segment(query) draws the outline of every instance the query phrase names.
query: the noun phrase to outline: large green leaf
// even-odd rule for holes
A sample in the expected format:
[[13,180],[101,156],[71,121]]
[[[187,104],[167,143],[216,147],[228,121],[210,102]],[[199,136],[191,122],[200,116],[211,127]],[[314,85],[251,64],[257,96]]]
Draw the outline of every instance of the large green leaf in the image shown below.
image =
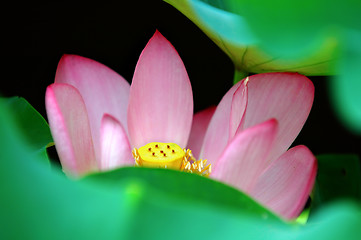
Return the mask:
[[243,215],[250,215],[262,219],[263,217],[265,222],[270,221],[276,222],[280,220],[270,212],[246,195],[233,188],[214,180],[197,175],[173,170],[165,169],[139,168],[130,167],[128,168],[122,168],[109,172],[97,174],[88,177],[86,180],[94,180],[108,184],[113,185],[128,179],[136,178],[136,181],[141,181],[143,184],[148,185],[148,188],[154,188],[158,191],[161,191],[166,193],[169,198],[184,200],[195,205],[207,205],[220,207],[231,210],[234,212],[239,212]]
[[345,34],[344,29],[350,29],[361,30],[361,25],[359,21],[359,15],[361,8],[361,2],[356,0],[335,0],[331,1],[325,0],[295,0],[291,1],[285,0],[276,0],[272,1],[262,0],[223,0],[222,5],[224,10],[232,12],[245,18],[251,29],[258,38],[260,46],[275,53],[284,53],[294,57],[307,55],[310,52],[318,51],[318,48],[328,41],[342,42]]
[[[22,126],[10,114],[4,102],[0,100],[0,144],[1,148],[0,155],[0,187],[1,191],[0,206],[0,239],[98,239],[103,237],[107,239],[115,239],[121,236],[125,226],[122,216],[128,212],[129,199],[124,190],[112,191],[106,188],[98,188],[88,185],[78,183],[65,178],[62,174],[50,170],[46,163],[38,160],[38,156],[33,154],[33,146],[26,140]],[[102,222],[107,222],[107,225],[102,225]]]
[[[291,233],[288,237],[288,239],[300,239],[315,240],[324,239],[330,240],[349,239],[356,240],[360,238],[361,230],[360,231],[361,221],[361,207],[359,203],[348,201],[336,201],[338,202],[333,202],[319,209],[313,216],[305,226],[302,230]],[[287,237],[283,238],[287,240]]]
[[[164,182],[163,188],[155,186],[145,181],[163,174],[159,179],[171,179],[174,175],[178,182],[180,173],[176,172],[141,169],[126,169],[120,172],[125,174],[121,180],[109,182],[103,180],[116,176],[119,172],[107,173],[100,180],[100,175],[95,176],[98,180],[89,177],[81,181],[73,181],[58,172],[50,171],[43,162],[38,161],[16,125],[0,101],[0,145],[2,149],[0,156],[0,186],[2,193],[0,200],[0,239],[133,239],[137,236],[154,237],[175,235],[175,238],[181,239],[192,234],[193,237],[207,237],[213,239],[222,236],[229,239],[240,234],[244,236],[251,234],[261,227],[265,231],[272,232],[275,227],[286,225],[250,199],[238,192],[224,185],[196,176],[181,174],[191,180],[191,185],[203,180],[215,185],[219,195],[222,188],[227,193],[239,197],[244,203],[237,212],[224,208],[225,204],[235,201],[231,199],[223,201],[223,207],[217,207],[218,204],[210,204],[194,197],[186,197],[196,194],[195,189],[191,191],[175,188],[174,193],[170,194],[165,190],[171,186]],[[255,206],[254,213],[248,205]],[[219,225],[220,220],[226,225]],[[234,210],[235,204],[229,206]],[[209,194],[204,199],[210,198]]]
[[337,111],[349,129],[361,135],[361,24],[359,18],[361,10],[361,1],[355,0],[297,0],[293,1],[285,0],[180,0],[164,0],[175,7],[191,20],[215,42],[232,60],[235,65],[235,83],[249,73],[255,73],[279,71],[285,71],[298,72],[307,76],[320,75],[336,75],[331,87],[333,97]]
[[0,99],[8,109],[11,114],[11,118],[22,133],[22,135],[33,153],[36,154],[43,159],[47,160],[46,148],[53,143],[53,142],[49,127],[47,123],[43,117],[23,98],[17,97],[10,98],[4,98]]
[[[0,160],[0,187],[1,191],[0,206],[0,239],[151,239],[266,239],[334,239],[340,236],[349,239],[357,239],[361,233],[359,226],[361,219],[360,206],[350,201],[331,205],[318,211],[312,220],[312,224],[302,226],[284,223],[243,194],[220,183],[193,175],[157,169],[128,168],[111,172],[105,172],[76,181],[67,178],[58,172],[49,170],[44,162],[38,161],[15,122],[11,120],[9,114],[0,101]],[[214,202],[210,199],[214,193]]]
[[[299,38],[294,38],[296,47],[291,53],[283,49],[284,42],[288,43],[290,36],[288,32],[282,33],[282,36],[286,35],[286,38],[281,38],[282,43],[274,42],[274,40],[263,39],[263,35],[259,35],[251,21],[254,21],[268,31],[269,21],[276,21],[277,16],[272,16],[270,20],[264,17],[259,20],[253,15],[248,12],[248,8],[252,8],[252,12],[259,14],[258,10],[263,11],[268,11],[268,16],[274,13],[273,1],[257,1],[263,3],[253,4],[253,1],[224,1],[216,0],[212,1],[190,0],[164,0],[175,7],[191,20],[215,42],[233,61],[237,72],[242,72],[241,76],[250,73],[256,73],[278,71],[293,71],[308,75],[327,75],[336,73],[334,67],[336,58],[338,57],[337,50],[339,46],[339,40],[330,36],[322,37],[311,46],[314,51],[305,51],[304,47],[296,45]],[[278,35],[281,30],[276,28],[270,36]],[[278,44],[273,49],[264,43],[269,43],[272,47]],[[294,51],[298,51],[300,55],[294,56]],[[238,4],[244,4],[243,8],[238,8]],[[314,38],[315,34],[307,36]],[[247,12],[247,15],[243,15],[242,12]],[[276,49],[280,51],[269,51]],[[288,24],[286,20],[283,24]],[[294,29],[290,26],[290,31]],[[290,4],[294,1],[288,1]]]
[[337,73],[332,88],[331,88],[336,108],[341,117],[349,128],[355,132],[361,134],[361,24],[360,19],[361,5],[361,1],[355,0],[335,0],[331,1],[325,0],[298,0],[294,1],[280,0],[273,1],[261,0],[250,1],[244,0],[225,0],[224,3],[230,11],[242,16],[246,19],[255,35],[260,39],[259,46],[268,52],[273,56],[284,55],[288,56],[292,59],[299,59],[319,52],[327,46],[326,53],[330,53],[340,51],[340,55],[334,54],[329,60],[336,58],[338,62],[334,66],[334,70],[325,75],[332,73]]
[[341,118],[352,131],[361,134],[361,31],[349,31],[347,35],[347,41],[344,47],[344,55],[340,62],[339,70],[340,74],[332,78],[330,89],[337,112]]

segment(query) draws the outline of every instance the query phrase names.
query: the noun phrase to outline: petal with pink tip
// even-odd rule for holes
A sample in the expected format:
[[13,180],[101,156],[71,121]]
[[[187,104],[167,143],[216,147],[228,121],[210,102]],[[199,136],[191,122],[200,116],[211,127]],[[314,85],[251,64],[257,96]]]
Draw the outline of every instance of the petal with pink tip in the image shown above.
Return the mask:
[[105,170],[113,169],[119,167],[127,165],[134,165],[134,159],[132,156],[130,145],[125,131],[120,122],[110,115],[106,114],[102,117],[101,128],[101,160],[102,161],[98,162],[100,169]]
[[109,114],[113,116],[127,129],[127,111],[129,95],[129,83],[123,79],[120,75],[104,65],[91,59],[75,55],[64,55],[59,62],[54,83],[66,83],[75,87],[80,93],[85,103],[88,114],[91,130],[92,137],[94,142],[94,148],[97,159],[100,159],[100,132],[101,120],[104,114]]
[[271,209],[278,214],[288,219],[290,219],[298,216],[302,210],[312,189],[315,179],[317,168],[317,162],[315,157],[306,146],[296,146],[289,150],[271,164],[260,177],[254,187],[250,192],[252,196],[263,204]]
[[162,142],[172,142],[177,144],[182,148],[186,147],[191,127],[193,112],[193,99],[191,85],[185,68],[182,61],[173,46],[157,31],[150,40],[141,54],[136,67],[130,90],[130,94],[128,114],[128,119],[129,133],[132,147],[139,147],[151,142],[157,141]]
[[270,154],[269,161],[273,161],[288,149],[302,128],[310,112],[312,106],[314,95],[314,87],[312,82],[305,76],[295,73],[265,73],[254,75],[249,77],[248,86],[248,103],[244,121],[244,128],[250,127],[272,118],[275,118],[279,124],[279,128],[275,143],[276,143]]
[[242,81],[233,86],[224,96],[221,101],[218,105],[216,110],[210,122],[204,138],[203,144],[201,149],[200,158],[207,159],[208,163],[214,163],[219,158],[221,154],[224,150],[231,139],[233,138],[241,124],[242,120],[247,104],[247,85],[245,81]]
[[199,112],[194,115],[192,123],[192,126],[188,142],[187,148],[192,150],[192,153],[195,158],[198,159],[200,151],[206,131],[209,123],[217,107],[213,106]]
[[247,192],[255,183],[257,179],[267,166],[267,164],[265,160],[273,144],[274,138],[277,132],[277,121],[273,119],[255,126],[238,133],[229,144],[218,161],[214,164],[211,175],[214,178],[231,185],[243,191]]
[[96,164],[90,128],[84,101],[78,91],[70,85],[66,84],[51,84],[46,91],[46,109],[50,127],[57,151],[64,171],[68,174],[74,176],[78,176],[96,170]]

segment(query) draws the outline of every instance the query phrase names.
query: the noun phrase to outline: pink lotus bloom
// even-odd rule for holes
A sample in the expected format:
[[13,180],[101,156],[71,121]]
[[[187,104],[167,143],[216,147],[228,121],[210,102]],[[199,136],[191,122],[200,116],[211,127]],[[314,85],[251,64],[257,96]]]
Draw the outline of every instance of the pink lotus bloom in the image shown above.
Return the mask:
[[[300,213],[312,188],[316,172],[316,160],[312,153],[304,146],[297,146],[287,150],[301,129],[307,118],[313,102],[314,88],[312,82],[304,76],[293,73],[270,73],[254,75],[245,79],[232,87],[223,98],[217,107],[213,107],[193,115],[193,98],[190,82],[184,65],[175,49],[160,33],[156,32],[142,52],[136,67],[131,86],[119,75],[107,67],[95,61],[75,55],[64,55],[60,61],[56,72],[55,83],[48,87],[46,93],[46,108],[52,133],[63,169],[69,176],[79,176],[92,172],[101,171],[128,165],[135,165],[173,168],[206,175],[224,182],[246,192],[284,218],[294,218]],[[186,147],[193,150],[193,155],[189,151],[183,151]],[[207,159],[207,163],[203,160],[196,160],[196,158]]]

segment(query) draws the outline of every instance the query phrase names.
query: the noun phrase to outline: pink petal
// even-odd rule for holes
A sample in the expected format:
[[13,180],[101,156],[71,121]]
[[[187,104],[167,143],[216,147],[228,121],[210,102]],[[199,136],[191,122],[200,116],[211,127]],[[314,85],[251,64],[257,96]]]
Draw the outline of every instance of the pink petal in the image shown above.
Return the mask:
[[229,184],[241,190],[246,192],[250,189],[267,166],[266,157],[272,146],[277,130],[277,121],[273,119],[245,130],[237,134],[227,147],[218,161],[214,164],[211,176],[212,177],[221,181]]
[[68,174],[75,176],[82,175],[92,171],[96,170],[96,164],[90,128],[86,110],[83,99],[78,91],[70,85],[66,84],[51,84],[46,91],[46,109],[50,127],[58,154],[64,171]]
[[187,148],[192,150],[192,154],[198,159],[199,155],[203,141],[208,125],[217,107],[213,106],[212,106],[195,114],[193,118],[192,126],[188,142]]
[[250,193],[252,196],[278,214],[289,219],[293,218],[299,215],[305,204],[312,189],[315,179],[317,168],[317,163],[315,157],[306,146],[296,146],[285,153],[271,164],[267,170],[262,174],[253,188]]
[[254,75],[249,77],[248,88],[248,103],[244,121],[244,128],[250,127],[275,117],[279,124],[279,129],[275,141],[276,143],[270,154],[269,161],[273,161],[288,149],[302,128],[308,116],[312,106],[314,95],[314,87],[312,82],[305,76],[295,73],[266,73]]
[[110,115],[106,114],[102,117],[101,126],[101,161],[97,163],[99,164],[101,170],[107,170],[112,169],[126,165],[134,165],[134,159],[132,156],[130,145],[125,131],[123,127],[120,122]]
[[162,142],[172,142],[177,144],[182,148],[186,147],[191,127],[193,112],[193,101],[191,85],[184,65],[178,54],[171,44],[157,31],[150,40],[140,56],[135,71],[130,91],[128,118],[129,133],[132,147],[139,147],[151,142],[157,141]]
[[106,113],[114,116],[127,130],[127,111],[129,95],[129,83],[126,81],[118,74],[109,68],[102,64],[90,59],[75,55],[64,55],[59,62],[56,74],[55,83],[66,83],[76,87],[84,100],[88,115],[97,159],[100,159],[100,128],[102,116]]
[[207,159],[209,163],[214,163],[220,156],[229,142],[234,136],[241,125],[242,120],[247,104],[247,85],[245,81],[242,81],[232,87],[226,94],[222,99],[217,108],[210,122],[204,138],[204,139],[200,155],[200,158]]
[[231,140],[236,134],[239,131],[243,128],[244,121],[242,121],[244,118],[245,111],[247,107],[248,97],[248,89],[247,87],[248,79],[247,79],[242,82],[233,95],[231,106],[230,119],[229,140]]

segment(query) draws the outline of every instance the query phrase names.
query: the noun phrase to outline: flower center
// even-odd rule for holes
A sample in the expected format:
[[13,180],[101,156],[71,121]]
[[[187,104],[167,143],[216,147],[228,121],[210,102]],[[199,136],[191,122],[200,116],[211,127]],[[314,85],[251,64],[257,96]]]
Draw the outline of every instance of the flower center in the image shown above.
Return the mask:
[[209,175],[211,171],[211,165],[206,165],[207,160],[196,160],[193,156],[190,150],[183,149],[175,143],[169,143],[153,142],[145,145],[136,150],[136,148],[132,151],[136,166],[152,167],[157,168],[169,168],[182,171],[194,173],[205,176]]

